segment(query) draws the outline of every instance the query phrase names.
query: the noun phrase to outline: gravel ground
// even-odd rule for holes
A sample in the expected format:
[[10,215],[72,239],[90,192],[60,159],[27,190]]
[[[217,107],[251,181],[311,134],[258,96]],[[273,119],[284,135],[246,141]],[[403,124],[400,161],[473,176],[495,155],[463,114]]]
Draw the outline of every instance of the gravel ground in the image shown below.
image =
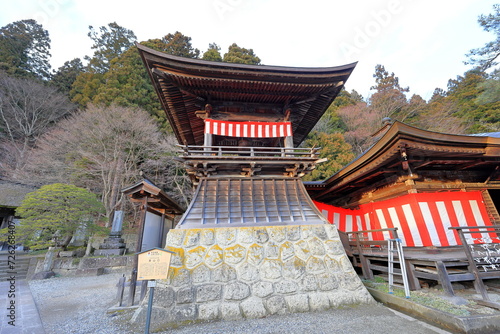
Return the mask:
[[[89,333],[117,333],[124,334],[144,332],[144,323],[132,327],[127,320],[131,317],[132,312],[122,312],[110,313],[106,312],[111,306],[115,306],[116,284],[121,274],[110,274],[94,277],[62,277],[30,282],[30,287],[47,334],[58,333],[76,333],[80,334]],[[246,333],[250,334],[279,333],[394,333],[410,333],[415,334],[442,333],[446,332],[391,310],[381,305],[365,305],[320,312],[295,314],[283,316],[275,316],[259,319],[232,321],[223,321],[195,324],[169,330],[161,333],[191,334],[196,333]]]

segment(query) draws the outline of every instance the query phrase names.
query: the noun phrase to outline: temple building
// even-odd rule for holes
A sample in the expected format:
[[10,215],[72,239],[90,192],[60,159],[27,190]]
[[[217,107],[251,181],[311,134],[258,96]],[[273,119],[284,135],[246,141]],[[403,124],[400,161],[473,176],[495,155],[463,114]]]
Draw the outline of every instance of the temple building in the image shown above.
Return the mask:
[[[181,152],[179,156],[196,187],[193,199],[177,226],[167,233],[166,248],[174,252],[169,278],[155,297],[155,309],[158,328],[171,322],[185,320],[233,319],[326,309],[347,304],[373,302],[346,256],[335,225],[330,224],[314,204],[300,179],[319,163],[318,148],[298,148],[345,84],[356,64],[323,68],[305,68],[223,63],[177,57],[137,45],[144,63],[179,143]],[[144,316],[143,308],[136,313],[136,318]]]
[[498,209],[500,205],[500,140],[498,133],[471,135],[453,135],[422,130],[399,122],[387,123],[379,132],[377,140],[367,151],[324,182],[309,182],[306,187],[325,217],[341,231],[341,236],[345,231],[344,246],[355,267],[359,268],[365,278],[373,278],[374,274],[387,275],[389,271],[387,252],[384,248],[388,239],[399,239],[405,248],[405,264],[408,270],[409,287],[413,290],[420,289],[422,280],[432,283],[439,282],[448,295],[453,296],[454,292],[451,283],[473,281],[477,292],[482,294],[483,303],[491,303],[483,280],[500,279],[500,230]]

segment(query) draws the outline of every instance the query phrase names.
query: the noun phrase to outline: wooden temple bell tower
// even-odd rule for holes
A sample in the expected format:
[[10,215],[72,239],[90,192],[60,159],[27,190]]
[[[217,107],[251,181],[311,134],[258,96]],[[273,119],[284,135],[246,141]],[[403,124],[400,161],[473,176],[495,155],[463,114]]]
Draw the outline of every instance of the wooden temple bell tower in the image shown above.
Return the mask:
[[[168,231],[166,247],[175,252],[168,286],[176,302],[166,307],[162,316],[164,322],[181,320],[253,317],[329,308],[348,303],[370,302],[371,298],[360,282],[346,257],[335,227],[327,222],[308,195],[300,178],[320,163],[317,149],[298,147],[340,91],[356,64],[325,68],[301,68],[212,62],[169,55],[139,45],[139,51],[181,148],[180,157],[196,188],[192,201],[176,228]],[[182,316],[167,316],[172,313],[179,315],[178,309],[186,310]]]

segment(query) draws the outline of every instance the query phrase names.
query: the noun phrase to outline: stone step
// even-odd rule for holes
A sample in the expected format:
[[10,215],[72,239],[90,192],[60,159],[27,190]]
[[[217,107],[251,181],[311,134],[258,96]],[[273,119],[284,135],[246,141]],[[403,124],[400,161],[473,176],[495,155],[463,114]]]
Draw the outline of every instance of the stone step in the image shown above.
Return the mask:
[[[8,256],[4,256],[0,261],[0,281],[8,279],[14,274],[16,279],[26,279],[29,268],[30,258],[17,258],[13,261],[14,263],[14,269],[12,270],[9,265]],[[15,271],[15,274],[11,273]]]

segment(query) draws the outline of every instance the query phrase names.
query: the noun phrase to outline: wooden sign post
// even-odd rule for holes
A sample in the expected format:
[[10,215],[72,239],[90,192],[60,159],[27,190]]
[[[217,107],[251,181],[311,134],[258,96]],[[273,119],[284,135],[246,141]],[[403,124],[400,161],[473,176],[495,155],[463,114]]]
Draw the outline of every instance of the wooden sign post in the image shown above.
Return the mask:
[[150,289],[146,322],[145,334],[149,334],[152,307],[154,292],[154,288],[156,285],[156,279],[167,279],[169,269],[172,252],[161,248],[155,248],[138,253],[137,280],[149,280],[148,285]]

